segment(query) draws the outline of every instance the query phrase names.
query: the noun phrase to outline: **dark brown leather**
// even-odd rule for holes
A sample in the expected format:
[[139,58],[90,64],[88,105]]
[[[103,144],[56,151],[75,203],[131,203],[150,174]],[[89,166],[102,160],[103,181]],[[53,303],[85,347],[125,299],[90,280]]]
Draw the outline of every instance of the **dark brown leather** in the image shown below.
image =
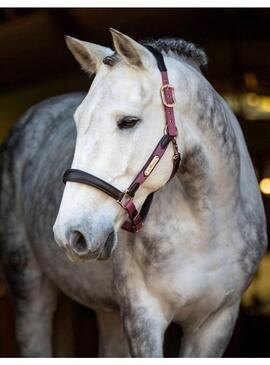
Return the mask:
[[81,170],[73,169],[67,169],[63,176],[63,182],[66,183],[67,181],[76,182],[89,185],[90,186],[94,187],[102,191],[110,196],[114,199],[117,200],[121,200],[122,196],[123,196],[123,192],[101,179],[95,176],[85,172]]

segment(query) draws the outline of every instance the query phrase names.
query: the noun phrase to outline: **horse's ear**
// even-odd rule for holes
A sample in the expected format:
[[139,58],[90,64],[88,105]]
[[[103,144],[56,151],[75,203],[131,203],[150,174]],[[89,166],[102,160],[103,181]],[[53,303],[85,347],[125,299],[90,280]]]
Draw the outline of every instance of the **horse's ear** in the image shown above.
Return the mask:
[[114,46],[117,52],[126,63],[135,68],[150,68],[155,64],[155,60],[151,52],[145,47],[131,38],[116,30],[110,27],[110,31],[112,35],[113,39]]
[[69,36],[65,36],[65,39],[67,46],[75,58],[80,64],[83,70],[91,74],[97,72],[102,62],[105,57],[112,54],[114,52],[109,48],[101,46],[96,44],[83,41],[77,39]]

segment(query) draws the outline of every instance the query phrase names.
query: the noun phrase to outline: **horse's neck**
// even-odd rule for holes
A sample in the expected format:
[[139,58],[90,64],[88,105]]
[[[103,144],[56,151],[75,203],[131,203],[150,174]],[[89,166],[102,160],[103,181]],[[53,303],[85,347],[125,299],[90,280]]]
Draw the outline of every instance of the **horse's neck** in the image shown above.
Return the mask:
[[[175,110],[175,117],[178,129],[178,135],[177,140],[182,157],[179,170],[175,177],[156,194],[149,218],[154,223],[146,226],[144,231],[147,237],[158,237],[162,236],[165,240],[175,232],[175,239],[178,240],[184,225],[189,226],[193,224],[211,229],[213,220],[223,221],[230,217],[238,200],[239,190],[239,173],[240,159],[237,139],[228,116],[225,111],[221,99],[199,72],[189,67],[183,73],[183,66],[179,66],[179,73],[185,75],[178,78],[175,71],[171,81],[176,88],[177,104]],[[183,91],[185,84],[187,89]]]
[[193,88],[189,92],[189,100],[183,111],[183,106],[182,104],[176,113],[178,116],[179,143],[182,150],[182,160],[178,174],[178,177],[182,193],[194,208],[196,210],[205,211],[210,209],[214,205],[226,207],[224,206],[233,199],[236,201],[239,193],[239,180],[240,160],[237,137],[234,132],[233,128],[219,95],[215,92],[205,79],[196,71],[190,70]]

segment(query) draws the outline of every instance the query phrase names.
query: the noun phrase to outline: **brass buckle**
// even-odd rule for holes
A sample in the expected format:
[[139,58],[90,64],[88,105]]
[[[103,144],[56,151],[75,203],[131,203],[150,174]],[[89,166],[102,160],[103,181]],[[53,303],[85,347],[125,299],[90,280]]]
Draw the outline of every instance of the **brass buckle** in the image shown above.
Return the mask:
[[[168,84],[164,84],[163,86],[162,84],[160,91],[163,104],[167,107],[174,107],[176,105],[176,101],[175,97],[174,88],[172,85]],[[167,88],[172,90],[172,96],[173,102],[171,103],[167,103],[164,90],[167,89]]]
[[132,200],[132,198],[129,194],[128,191],[125,191],[122,197],[120,198],[122,199],[117,200],[117,203],[121,205],[120,206],[124,209],[126,209],[126,207],[125,202],[127,205],[128,201]]

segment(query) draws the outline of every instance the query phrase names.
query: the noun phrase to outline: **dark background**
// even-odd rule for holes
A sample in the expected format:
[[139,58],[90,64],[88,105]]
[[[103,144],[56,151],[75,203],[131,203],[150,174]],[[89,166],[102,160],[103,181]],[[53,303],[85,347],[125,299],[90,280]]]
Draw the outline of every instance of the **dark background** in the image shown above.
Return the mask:
[[[107,28],[114,27],[136,39],[166,37],[179,37],[197,44],[204,48],[209,58],[209,65],[203,72],[212,85],[230,102],[241,124],[259,179],[262,177],[264,167],[270,163],[270,35],[269,31],[270,9],[144,9],[93,8],[89,9],[0,9],[0,141],[5,137],[12,123],[30,106],[44,98],[67,92],[89,89],[90,80],[81,72],[80,68],[66,48],[63,35],[68,34],[94,43],[111,46],[111,38]],[[233,337],[225,356],[244,357],[270,357],[270,287],[269,283],[270,267],[269,253],[260,267],[251,287],[244,297],[241,311]],[[97,330],[94,313],[62,296],[59,302],[59,309],[55,319],[55,333],[54,344],[57,356],[97,356]],[[14,324],[12,300],[3,283],[0,282],[0,356],[19,356],[14,336]],[[166,337],[165,346],[167,356],[176,355],[175,348],[179,341],[180,331],[176,326],[171,326]],[[263,196],[266,212],[269,218],[269,197]]]

